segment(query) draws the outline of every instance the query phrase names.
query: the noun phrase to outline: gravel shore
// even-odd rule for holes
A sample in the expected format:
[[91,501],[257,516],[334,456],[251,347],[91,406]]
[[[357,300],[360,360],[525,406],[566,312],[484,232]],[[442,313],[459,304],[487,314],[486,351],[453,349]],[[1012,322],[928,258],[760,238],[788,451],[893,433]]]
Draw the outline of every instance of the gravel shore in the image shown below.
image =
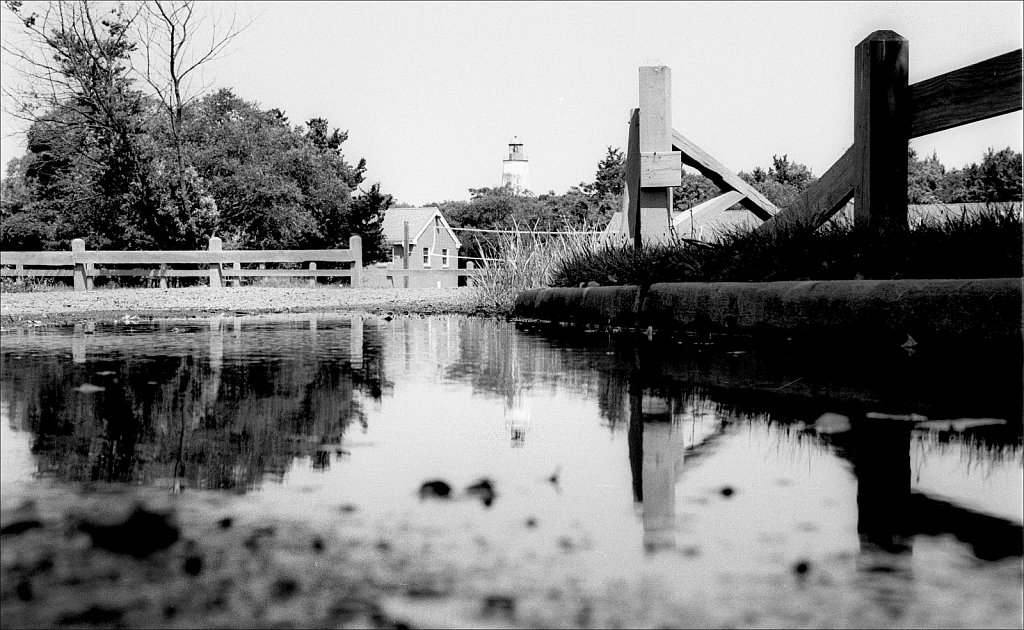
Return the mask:
[[298,288],[258,288],[250,287],[218,289],[195,287],[170,289],[103,289],[87,291],[4,292],[0,298],[0,320],[6,325],[37,321],[49,325],[72,324],[81,321],[115,321],[128,316],[161,318],[206,317],[220,314],[251,315],[270,313],[363,312],[378,314],[492,314],[478,307],[471,288],[434,289],[380,289],[336,287]]

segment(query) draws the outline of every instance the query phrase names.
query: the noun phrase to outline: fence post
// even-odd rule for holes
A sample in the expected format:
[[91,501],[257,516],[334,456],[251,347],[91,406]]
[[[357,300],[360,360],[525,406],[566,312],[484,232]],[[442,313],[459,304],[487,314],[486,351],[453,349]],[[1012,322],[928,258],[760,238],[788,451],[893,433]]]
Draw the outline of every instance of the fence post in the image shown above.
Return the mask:
[[855,47],[854,145],[859,153],[861,168],[859,180],[855,190],[854,218],[856,224],[866,226],[874,234],[907,227],[908,147],[910,128],[910,93],[908,85],[909,41],[892,31],[874,31]]
[[237,288],[241,286],[241,276],[237,274],[241,269],[241,262],[232,262],[232,269],[236,272],[231,281],[231,286]]
[[167,276],[165,275],[168,269],[168,263],[160,263],[160,272],[159,285],[160,289],[168,289],[168,283]]
[[[409,222],[406,220],[403,224],[403,269],[408,271],[409,265]],[[403,275],[403,287],[408,289],[409,283],[409,277],[407,273]]]
[[[210,287],[223,288],[223,281],[221,264],[220,260],[209,264],[209,281]],[[210,237],[208,247],[209,251],[222,251],[222,240],[218,237]]]
[[361,237],[357,235],[352,235],[349,240],[349,247],[353,256],[353,263],[351,279],[351,287],[355,288],[363,286],[362,278],[363,266],[362,243]]
[[[84,262],[79,262],[77,254],[72,257],[74,262],[73,281],[75,291],[83,291],[87,290],[88,286],[86,279],[86,266]],[[77,238],[72,240],[71,247],[73,254],[84,253],[85,249],[85,243],[84,239]]]
[[666,66],[644,66],[639,68],[639,145],[641,173],[641,182],[638,203],[639,237],[643,242],[660,241],[668,237],[671,225],[672,191],[671,185],[679,182],[655,182],[644,185],[644,174],[654,162],[663,165],[675,159],[676,180],[680,179],[682,170],[681,156],[672,152],[671,87],[671,69]]
[[[317,283],[315,276],[311,276],[308,281],[309,288],[314,288]],[[315,262],[311,262],[307,265],[309,270],[314,271],[318,268]]]
[[[472,261],[467,261],[466,266],[467,271],[472,272],[475,270],[475,263]],[[467,277],[466,286],[473,286],[474,283],[473,280],[474,275],[471,272]]]

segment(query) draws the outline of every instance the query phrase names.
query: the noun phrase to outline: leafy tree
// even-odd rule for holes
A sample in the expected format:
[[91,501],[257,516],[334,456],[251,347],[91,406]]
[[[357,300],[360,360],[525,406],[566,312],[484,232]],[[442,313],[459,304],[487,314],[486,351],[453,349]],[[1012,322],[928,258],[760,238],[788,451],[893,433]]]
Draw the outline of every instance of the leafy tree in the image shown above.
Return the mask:
[[969,169],[967,178],[970,182],[970,195],[974,201],[1022,201],[1022,153],[1014,152],[1008,147],[997,152],[991,147],[984,154],[981,164],[976,167],[973,163]]
[[350,235],[358,234],[362,237],[363,257],[364,264],[370,264],[381,261],[387,261],[390,257],[390,252],[383,233],[382,224],[384,215],[392,203],[393,199],[391,195],[381,193],[379,182],[372,185],[369,190],[354,198],[349,211],[346,216],[347,222],[345,231]]
[[681,185],[673,189],[673,208],[677,211],[684,211],[713,198],[721,194],[720,189],[713,182],[702,175],[683,171]]
[[909,147],[908,152],[908,203],[915,204],[938,203],[943,201],[946,169],[939,161],[936,152],[923,160],[918,159],[916,151]]
[[69,238],[86,237],[93,247],[146,247],[158,242],[164,224],[152,210],[155,194],[147,167],[151,148],[142,134],[148,106],[143,94],[134,87],[129,71],[131,54],[136,48],[128,33],[138,14],[131,5],[115,5],[108,10],[97,4],[81,1],[62,1],[41,5],[38,12],[26,9],[22,2],[7,2],[7,8],[19,19],[29,43],[20,49],[5,45],[19,65],[24,85],[10,95],[15,114],[30,123],[27,140],[28,154],[23,173],[33,193],[33,202],[19,209],[35,212],[39,220],[17,219],[22,226],[48,220],[50,228],[32,238],[41,239],[47,247],[66,247]]
[[[172,155],[172,159],[163,159],[160,172],[168,181],[178,208],[165,204],[164,213],[173,216],[175,221],[188,232],[204,229],[210,221],[210,206],[203,201],[202,181],[197,181],[194,166],[188,162],[184,144],[183,129],[185,109],[199,94],[191,89],[193,75],[207,64],[217,59],[242,29],[236,27],[234,16],[226,30],[218,28],[220,24],[192,0],[150,0],[141,4],[141,11],[135,24],[144,62],[138,72],[152,90],[154,99],[166,117],[166,148]],[[200,30],[205,24],[212,32],[198,43]],[[185,240],[195,240],[194,235],[188,235]]]
[[766,170],[757,166],[751,173],[739,172],[739,176],[761,193],[770,201],[781,209],[790,206],[805,189],[817,179],[805,165],[789,161],[788,155],[779,156],[774,155],[772,165]]
[[[325,135],[326,121],[314,118],[310,129],[292,128],[280,111],[263,111],[254,103],[243,100],[226,88],[197,101],[185,122],[184,133],[198,176],[206,182],[212,198],[216,200],[219,217],[217,227],[230,246],[248,248],[345,247],[354,227],[348,216],[352,209],[352,192],[362,179],[366,161],[354,168],[346,162],[339,146],[347,135],[336,131]],[[367,225],[368,217],[361,217],[356,224]]]

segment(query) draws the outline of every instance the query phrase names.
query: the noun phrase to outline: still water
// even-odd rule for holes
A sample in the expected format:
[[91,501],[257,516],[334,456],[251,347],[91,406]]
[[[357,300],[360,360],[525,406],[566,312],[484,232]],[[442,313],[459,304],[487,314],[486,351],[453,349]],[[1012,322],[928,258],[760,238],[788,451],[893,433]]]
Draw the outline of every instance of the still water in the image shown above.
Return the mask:
[[[1020,557],[1023,525],[1020,355],[971,364],[903,351],[871,358],[838,349],[757,348],[722,339],[673,339],[456,317],[384,318],[321,315],[292,318],[224,318],[11,332],[2,336],[0,495],[6,508],[32,495],[37,487],[94,482],[152,485],[172,491],[239,494],[251,513],[326,521],[348,506],[372,521],[440,528],[467,527],[513,548],[571,547],[591,556],[593,571],[698,557],[711,566],[800,568],[825,562],[854,578],[865,571],[906,573]],[[441,479],[453,487],[448,501],[420,497],[421,483]],[[493,501],[465,489],[483,478],[493,484]]]

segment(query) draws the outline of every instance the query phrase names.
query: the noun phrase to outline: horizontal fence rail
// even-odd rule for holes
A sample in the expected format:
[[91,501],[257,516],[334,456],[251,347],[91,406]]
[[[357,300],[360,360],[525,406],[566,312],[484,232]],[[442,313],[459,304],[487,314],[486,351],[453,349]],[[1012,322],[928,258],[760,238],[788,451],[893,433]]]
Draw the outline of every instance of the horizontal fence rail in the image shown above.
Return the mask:
[[[221,238],[210,238],[208,250],[122,251],[87,250],[83,239],[73,239],[71,252],[0,252],[0,275],[7,277],[72,277],[75,290],[91,289],[95,277],[134,277],[160,280],[161,288],[166,288],[168,277],[185,277],[208,278],[210,286],[223,288],[225,278],[233,278],[232,282],[236,287],[241,277],[308,277],[311,285],[320,277],[349,277],[353,286],[362,286],[362,245],[360,236],[352,236],[349,241],[349,249],[317,250],[222,250]],[[277,263],[307,263],[307,269],[266,269],[264,265]],[[159,268],[114,269],[98,267],[96,265],[134,265],[159,265]],[[350,263],[349,269],[316,269],[318,263]],[[170,264],[201,265],[206,269],[171,269]],[[242,269],[241,264],[260,264],[260,269]]]

